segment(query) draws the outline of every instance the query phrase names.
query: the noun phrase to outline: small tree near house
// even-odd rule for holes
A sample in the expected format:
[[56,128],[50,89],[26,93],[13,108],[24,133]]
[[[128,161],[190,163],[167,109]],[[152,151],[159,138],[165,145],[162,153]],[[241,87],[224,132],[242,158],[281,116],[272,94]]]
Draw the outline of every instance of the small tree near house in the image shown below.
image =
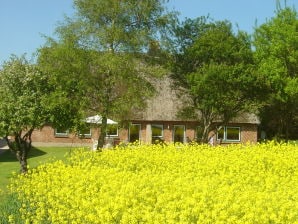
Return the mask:
[[6,141],[11,151],[14,152],[21,166],[21,173],[27,173],[27,157],[32,145],[31,135],[34,129],[40,127],[45,124],[48,114],[42,102],[49,92],[46,75],[40,72],[36,66],[32,65],[23,57],[17,58],[19,57],[12,56],[9,61],[5,62],[0,72],[0,97],[1,101],[0,106],[0,134]]

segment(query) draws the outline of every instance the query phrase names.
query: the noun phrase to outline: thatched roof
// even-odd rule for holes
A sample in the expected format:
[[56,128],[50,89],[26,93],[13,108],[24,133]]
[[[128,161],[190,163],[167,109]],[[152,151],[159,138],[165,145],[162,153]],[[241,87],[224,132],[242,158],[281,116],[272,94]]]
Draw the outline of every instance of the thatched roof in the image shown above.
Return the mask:
[[229,122],[232,123],[245,123],[256,124],[260,124],[260,122],[259,118],[256,114],[250,113],[244,113],[240,114]]
[[[183,102],[187,99],[187,96],[178,96],[178,91],[172,88],[173,84],[173,80],[168,76],[162,78],[158,78],[149,81],[155,86],[157,92],[156,95],[147,101],[147,108],[134,115],[134,120],[160,121],[185,121],[185,119],[180,119],[177,115],[179,111],[183,106]],[[238,116],[231,121],[231,123],[246,123],[259,124],[260,122],[258,118],[255,114],[243,113]],[[196,121],[192,119],[188,119],[188,121]]]
[[155,86],[156,92],[155,96],[148,100],[147,101],[147,108],[140,112],[136,114],[135,119],[138,120],[162,121],[175,121],[182,120],[177,117],[178,110],[182,107],[182,102],[178,97],[175,90],[171,88],[173,82],[170,77],[166,76],[162,78],[158,78],[149,81]]

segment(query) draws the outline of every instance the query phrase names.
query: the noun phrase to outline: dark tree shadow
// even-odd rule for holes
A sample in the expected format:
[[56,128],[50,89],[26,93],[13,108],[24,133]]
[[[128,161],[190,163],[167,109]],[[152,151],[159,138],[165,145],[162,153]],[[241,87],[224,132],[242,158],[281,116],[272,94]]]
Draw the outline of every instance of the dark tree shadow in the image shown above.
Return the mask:
[[1,151],[0,158],[0,163],[3,162],[16,162],[17,160],[16,156],[11,151],[7,149],[5,149],[5,151],[4,149],[2,153]]
[[[5,149],[4,152],[0,153],[0,162],[14,162],[18,161],[14,153],[8,149]],[[47,153],[37,148],[34,147],[33,146],[29,152],[28,157],[27,159],[41,156],[46,154]]]
[[28,158],[32,158],[41,156],[47,154],[47,153],[43,151],[38,148],[34,147],[33,146],[29,153]]

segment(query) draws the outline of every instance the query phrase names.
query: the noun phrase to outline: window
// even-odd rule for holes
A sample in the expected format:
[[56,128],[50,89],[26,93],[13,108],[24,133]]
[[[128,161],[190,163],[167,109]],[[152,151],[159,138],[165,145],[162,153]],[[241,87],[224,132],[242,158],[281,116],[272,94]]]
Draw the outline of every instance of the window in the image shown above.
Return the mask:
[[217,139],[220,140],[224,140],[225,139],[224,135],[225,137],[225,127],[220,127],[220,128],[217,132]]
[[107,136],[118,136],[118,125],[116,124],[108,124],[107,127]]
[[130,124],[129,133],[129,142],[133,142],[138,141],[140,140],[140,136],[141,126],[140,124],[132,124],[131,126]]
[[68,137],[69,132],[68,129],[60,128],[56,128],[55,131],[55,137]]
[[163,140],[163,125],[156,124],[152,124],[151,126],[152,132],[152,142],[154,143],[155,141],[159,141]]
[[185,141],[185,126],[183,125],[175,125],[174,128],[173,137],[174,143],[179,142],[184,143]]
[[79,136],[82,138],[91,138],[91,131],[90,127],[86,127],[82,128],[79,132]]
[[224,126],[219,129],[217,133],[217,140],[230,141],[240,141],[240,127],[236,127]]
[[226,127],[226,140],[231,141],[240,141],[240,127]]

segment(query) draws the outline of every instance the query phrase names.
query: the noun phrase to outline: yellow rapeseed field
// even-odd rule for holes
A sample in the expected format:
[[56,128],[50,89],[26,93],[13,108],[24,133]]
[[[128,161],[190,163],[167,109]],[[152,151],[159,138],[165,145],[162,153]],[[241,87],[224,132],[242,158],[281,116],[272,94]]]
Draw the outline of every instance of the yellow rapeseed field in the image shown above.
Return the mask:
[[[42,224],[47,223],[65,223],[69,224],[96,223],[228,223],[298,223],[298,146],[271,142],[266,144],[248,145],[234,145],[222,147],[214,147],[194,144],[184,145],[171,144],[167,145],[131,145],[126,147],[100,152],[77,150],[67,162],[57,161],[39,166],[28,174],[15,177],[10,187],[12,192],[16,192],[22,205],[20,211],[24,223]],[[15,217],[11,214],[9,222],[14,223]]]

